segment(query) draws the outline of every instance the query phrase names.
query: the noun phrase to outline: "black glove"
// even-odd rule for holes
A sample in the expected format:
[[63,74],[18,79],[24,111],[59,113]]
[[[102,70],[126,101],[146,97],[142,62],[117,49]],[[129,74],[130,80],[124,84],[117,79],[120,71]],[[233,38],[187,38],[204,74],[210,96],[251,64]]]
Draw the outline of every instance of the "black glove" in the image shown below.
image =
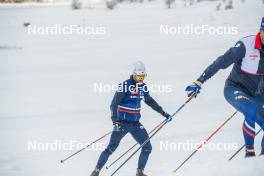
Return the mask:
[[122,128],[122,124],[121,121],[117,120],[118,121],[113,121],[114,131],[118,131]]
[[164,111],[163,110],[162,114],[167,120],[171,115]]
[[113,125],[116,126],[117,125],[121,125],[121,122],[118,120],[114,121],[113,120]]
[[161,113],[167,120],[167,122],[170,122],[172,119],[171,115],[164,111]]

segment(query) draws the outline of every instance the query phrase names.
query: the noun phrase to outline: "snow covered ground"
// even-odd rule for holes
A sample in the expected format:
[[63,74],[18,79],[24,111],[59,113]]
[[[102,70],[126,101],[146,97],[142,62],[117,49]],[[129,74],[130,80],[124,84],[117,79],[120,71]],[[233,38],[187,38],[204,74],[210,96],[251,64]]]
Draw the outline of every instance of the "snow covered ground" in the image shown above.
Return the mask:
[[[0,176],[68,176],[72,175],[79,176],[89,175],[97,161],[100,151],[86,151],[62,165],[59,161],[76,150],[67,151],[63,150],[33,151],[28,151],[28,141],[35,141],[44,143],[57,141],[66,142],[73,140],[86,143],[91,141],[112,129],[109,108],[113,93],[109,92],[103,93],[94,92],[94,83],[117,84],[128,77],[131,71],[131,64],[138,59],[146,63],[148,71],[147,83],[169,85],[173,88],[171,93],[151,93],[168,112],[174,112],[186,99],[184,88],[200,75],[205,67],[242,37],[248,35],[255,34],[258,30],[264,7],[260,0],[249,0],[246,4],[236,3],[235,9],[228,11],[214,11],[218,2],[205,2],[185,8],[179,3],[170,10],[166,9],[163,1],[158,1],[132,4],[128,3],[118,4],[118,8],[112,11],[105,10],[103,6],[96,6],[92,9],[71,10],[69,6],[46,6],[42,7],[22,6],[11,7],[2,5],[0,9],[0,109]],[[145,172],[152,176],[169,175],[192,151],[181,150],[177,151],[173,150],[165,151],[160,149],[160,142],[168,141],[173,144],[190,140],[197,142],[203,140],[229,116],[235,111],[224,99],[223,92],[224,82],[229,73],[229,69],[220,72],[212,79],[206,83],[199,98],[192,101],[152,140],[153,152]],[[202,150],[176,174],[183,176],[195,176],[225,175],[240,176],[247,175],[258,176],[263,175],[263,156],[255,159],[243,160],[243,151],[231,162],[226,161],[235,151],[216,151]],[[39,35],[27,34],[27,28],[22,25],[26,22],[39,26],[70,25],[89,26],[93,29],[102,27],[106,34],[90,35]],[[204,25],[219,26],[235,26],[239,33],[226,35],[170,35],[160,34],[160,25],[179,26],[185,26],[191,24],[198,26]],[[240,147],[243,143],[241,128],[243,119],[242,115],[238,114],[210,142],[237,143]],[[149,130],[161,121],[162,117],[144,105],[142,122]],[[135,175],[138,154],[116,175],[129,176]],[[122,142],[120,146],[110,160],[114,159],[123,151],[134,143],[133,139],[128,135]],[[102,171],[102,176],[110,175],[117,165],[111,169]],[[256,147],[259,153],[261,137],[256,137]],[[108,137],[102,141],[108,142]]]

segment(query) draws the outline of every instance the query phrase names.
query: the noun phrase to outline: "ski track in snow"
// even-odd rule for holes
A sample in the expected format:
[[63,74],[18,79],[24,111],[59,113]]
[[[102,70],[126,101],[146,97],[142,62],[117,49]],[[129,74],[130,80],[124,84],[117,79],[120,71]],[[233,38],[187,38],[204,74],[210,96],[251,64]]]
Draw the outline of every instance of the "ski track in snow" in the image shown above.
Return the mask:
[[[173,92],[164,94],[158,93],[152,94],[168,112],[172,112],[186,100],[184,88],[200,75],[205,67],[242,37],[256,33],[259,28],[259,21],[263,14],[264,5],[258,0],[250,0],[245,4],[235,3],[235,10],[214,12],[217,2],[205,2],[186,8],[179,5],[170,10],[166,9],[163,1],[130,4],[126,3],[120,4],[114,11],[105,10],[102,4],[95,4],[93,9],[84,8],[80,10],[72,11],[69,6],[16,6],[12,8],[2,5],[0,7],[0,77],[0,139],[0,176],[71,176],[85,176],[89,175],[98,158],[100,151],[86,151],[68,161],[64,165],[58,162],[75,151],[27,151],[27,141],[52,142],[57,139],[66,142],[70,140],[74,140],[86,143],[111,130],[111,125],[109,107],[113,93],[93,93],[93,82],[116,84],[128,77],[132,63],[136,60],[142,60],[147,64],[148,74],[147,83],[164,84],[172,84]],[[192,101],[152,140],[153,151],[145,171],[152,176],[168,175],[193,151],[160,151],[160,141],[181,142],[188,140],[199,142],[209,136],[234,110],[224,99],[223,92],[224,82],[231,68],[221,71],[212,79],[206,83],[199,98]],[[204,150],[197,153],[176,175],[181,176],[221,176],[225,175],[240,176],[260,176],[264,172],[262,156],[255,159],[243,160],[243,151],[231,162],[226,161],[235,151],[212,151]],[[24,22],[29,22],[33,25],[55,25],[53,24],[104,26],[106,30],[106,35],[89,36],[77,35],[56,35],[52,36],[28,35],[24,26]],[[161,24],[173,26],[191,24],[197,25],[208,24],[213,26],[232,25],[238,27],[238,35],[182,35],[168,36],[159,34],[159,28]],[[243,119],[242,115],[238,114],[213,138],[211,142],[237,142],[240,146],[243,142],[241,127]],[[152,128],[162,120],[160,116],[144,105],[142,122],[148,130]],[[130,176],[135,175],[138,154],[122,168],[117,175],[124,176]],[[122,142],[109,161],[113,161],[119,154],[134,143],[133,139],[128,135]],[[103,170],[101,176],[110,175],[116,166],[109,170]],[[260,151],[260,134],[256,139],[256,150]],[[107,137],[103,142],[109,142]]]

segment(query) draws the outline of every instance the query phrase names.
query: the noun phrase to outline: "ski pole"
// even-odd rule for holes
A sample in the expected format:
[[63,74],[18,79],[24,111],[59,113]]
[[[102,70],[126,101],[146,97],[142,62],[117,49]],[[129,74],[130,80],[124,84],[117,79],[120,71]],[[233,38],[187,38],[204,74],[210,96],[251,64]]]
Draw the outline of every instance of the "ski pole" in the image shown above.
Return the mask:
[[76,152],[64,159],[59,162],[63,163],[67,160],[71,158],[77,154],[81,152],[92,145],[93,144],[99,141],[107,136],[113,132],[111,131],[105,134],[101,137],[95,140],[89,144],[85,147],[84,147],[80,150]]
[[237,111],[235,112],[223,123],[207,138],[204,142],[200,144],[194,152],[186,159],[174,170],[173,169],[173,173],[176,173],[184,164],[198,152],[206,143],[208,143],[211,138],[225,126],[225,124],[227,124],[237,113]]
[[[236,151],[228,160],[229,161],[231,161],[244,147],[245,149],[246,144],[245,144],[240,148],[238,148],[240,149]],[[262,130],[261,128],[256,134],[256,137]]]
[[183,107],[191,101],[194,96],[195,98],[196,93],[193,93],[184,104],[181,105],[169,118],[162,122],[161,126],[159,126],[159,127],[149,138],[134,151],[120,166],[111,174],[111,176],[115,175],[132,157],[143,147],[152,139],[152,137],[156,135],[167,123],[171,121],[174,116],[180,111],[182,111],[180,110],[184,108]]
[[[107,166],[106,165],[106,169],[108,169],[118,161],[130,151],[135,147],[136,147],[138,143],[136,143],[126,151],[115,160],[110,164]],[[165,120],[166,122],[166,119],[160,123],[155,127],[148,133],[150,135],[151,134],[164,123]]]

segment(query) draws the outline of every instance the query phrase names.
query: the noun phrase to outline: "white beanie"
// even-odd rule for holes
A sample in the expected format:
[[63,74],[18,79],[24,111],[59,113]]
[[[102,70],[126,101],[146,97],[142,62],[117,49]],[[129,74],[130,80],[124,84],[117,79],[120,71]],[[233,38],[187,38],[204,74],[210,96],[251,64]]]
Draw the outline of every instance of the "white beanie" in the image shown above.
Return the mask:
[[145,64],[143,62],[139,61],[138,61],[134,63],[133,66],[133,73],[131,74],[136,75],[146,75],[146,71]]

